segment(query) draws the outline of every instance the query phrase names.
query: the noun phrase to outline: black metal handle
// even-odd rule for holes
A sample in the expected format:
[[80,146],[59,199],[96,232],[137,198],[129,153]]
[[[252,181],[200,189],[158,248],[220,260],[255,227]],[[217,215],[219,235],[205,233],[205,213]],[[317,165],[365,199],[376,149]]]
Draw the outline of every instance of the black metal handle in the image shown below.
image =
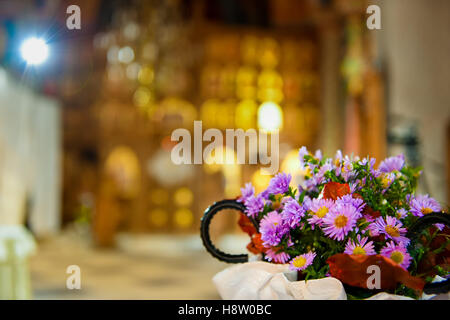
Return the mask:
[[[445,224],[450,228],[450,215],[444,213],[438,212],[434,212],[426,215],[418,219],[416,223],[408,230],[407,237],[411,239],[411,243],[413,243],[413,240],[418,240],[419,237],[422,231],[431,226],[437,223]],[[446,293],[450,291],[450,279],[441,282],[433,283],[427,283],[424,287],[423,291],[427,294],[435,294]]]
[[[213,256],[222,261],[229,263],[243,263],[248,261],[248,254],[228,254],[216,248],[212,242],[210,237],[209,230],[211,221],[214,216],[220,211],[227,209],[234,209],[240,211],[245,214],[245,206],[241,203],[236,200],[224,200],[217,202],[205,210],[204,214],[201,220],[201,226],[200,230],[203,243],[207,251]],[[250,219],[253,223],[256,228],[256,222],[252,219]]]

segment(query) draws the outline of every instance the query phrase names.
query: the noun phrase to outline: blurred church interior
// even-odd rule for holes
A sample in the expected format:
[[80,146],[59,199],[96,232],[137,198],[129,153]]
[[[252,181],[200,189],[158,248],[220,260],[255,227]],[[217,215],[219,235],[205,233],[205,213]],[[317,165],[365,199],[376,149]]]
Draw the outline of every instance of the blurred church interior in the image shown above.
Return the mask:
[[[280,169],[301,177],[297,164],[298,149],[303,145],[331,156],[340,148],[344,153],[381,158],[403,152],[410,163],[423,166],[427,173],[420,182],[421,192],[433,194],[444,206],[450,201],[450,95],[448,88],[450,77],[450,2],[443,0],[381,0],[375,1],[347,0],[132,0],[35,0],[13,1],[0,1],[0,238],[14,232],[9,225],[24,227],[23,262],[16,273],[0,272],[0,298],[73,299],[218,299],[210,278],[226,266],[208,255],[202,246],[199,234],[200,219],[204,210],[215,201],[238,196],[245,182],[251,181],[259,192],[266,187],[270,176],[260,174],[260,165],[215,164],[175,165],[171,160],[171,133],[179,127],[193,132],[193,120],[202,120],[203,128],[280,130]],[[218,216],[212,226],[214,236],[223,249],[244,252],[248,239],[236,226],[237,214]],[[27,66],[18,52],[19,45],[29,34],[39,34],[47,38],[50,51],[48,61],[36,67]],[[83,276],[81,290],[67,290],[66,283],[68,265],[79,265]],[[67,7],[72,4],[81,7],[81,29],[70,30],[66,27]],[[381,30],[369,30],[366,25],[370,3],[381,7]],[[8,261],[8,245],[5,241],[0,262]],[[26,281],[24,292],[14,290],[15,282]]]

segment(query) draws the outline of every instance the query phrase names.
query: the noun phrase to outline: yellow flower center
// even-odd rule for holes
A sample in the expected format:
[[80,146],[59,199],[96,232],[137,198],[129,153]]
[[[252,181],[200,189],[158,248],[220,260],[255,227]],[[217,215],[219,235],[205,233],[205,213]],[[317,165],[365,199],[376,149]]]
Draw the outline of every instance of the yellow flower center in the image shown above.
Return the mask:
[[276,197],[275,195],[275,201],[272,202],[272,208],[275,210],[279,209],[281,207],[281,203],[282,197],[281,195],[277,195]]
[[434,211],[430,208],[426,207],[427,208],[422,208],[421,211],[424,215],[428,214]]
[[390,177],[386,174],[385,174],[382,179],[381,183],[382,183],[383,188],[387,188],[390,185],[391,181]]
[[337,217],[334,221],[335,226],[338,228],[343,228],[347,223],[348,219],[345,215],[341,215]]
[[351,164],[347,164],[349,165],[343,166],[342,170],[345,172],[349,172],[353,169],[352,168]]
[[401,264],[404,259],[404,257],[402,253],[398,251],[394,251],[391,255],[390,258],[395,262],[399,264]]
[[397,228],[389,225],[388,224],[385,228],[386,233],[392,237],[399,237],[400,235],[400,234]]
[[294,258],[293,265],[294,267],[299,268],[303,267],[306,263],[306,259],[303,257],[299,257],[295,259]]
[[353,250],[353,254],[355,255],[362,254],[360,255],[365,255],[366,253],[364,249],[362,247],[358,246]]
[[307,168],[305,172],[305,177],[311,178],[312,176],[312,174],[310,168]]
[[320,207],[317,211],[316,216],[320,218],[323,218],[328,212],[328,208],[325,206]]

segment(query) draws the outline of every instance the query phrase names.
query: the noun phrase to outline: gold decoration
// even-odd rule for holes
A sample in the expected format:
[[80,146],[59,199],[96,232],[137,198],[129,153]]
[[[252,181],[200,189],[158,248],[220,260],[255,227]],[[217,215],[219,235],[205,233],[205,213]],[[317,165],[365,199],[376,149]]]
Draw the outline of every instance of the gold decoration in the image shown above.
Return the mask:
[[219,109],[221,108],[219,100],[215,99],[210,99],[205,101],[201,107],[201,118],[205,127],[207,127],[212,128],[217,127],[216,122],[216,115],[219,114]]
[[154,77],[154,72],[153,68],[149,65],[144,65],[140,70],[138,74],[138,78],[139,82],[143,85],[148,85],[152,84]]
[[152,93],[149,88],[143,87],[139,87],[135,92],[133,96],[133,101],[135,105],[139,108],[143,110],[146,110],[146,106],[147,108],[154,100]]
[[141,172],[139,160],[133,150],[126,146],[118,146],[112,150],[106,160],[105,169],[108,175],[114,180],[119,191],[123,197],[134,197],[138,194],[140,187],[140,178]]
[[175,212],[174,217],[174,221],[176,225],[177,226],[181,228],[186,228],[190,227],[193,223],[194,217],[192,211],[186,208],[180,208]]
[[264,68],[273,68],[277,66],[279,62],[279,54],[280,56],[279,47],[277,41],[271,38],[264,38],[261,43],[260,48],[260,52],[257,53],[260,54],[259,59],[260,65]]
[[186,187],[182,187],[177,190],[176,191],[174,195],[174,202],[179,206],[183,206],[187,207],[191,205],[193,201],[194,197],[193,193],[190,189]]
[[188,101],[180,98],[174,97],[169,96],[161,101],[158,106],[158,108],[153,115],[153,119],[156,121],[163,122],[165,117],[174,116],[180,116],[182,121],[182,125],[187,128],[192,127],[194,121],[197,117],[197,111],[195,107]]
[[253,64],[257,62],[258,54],[258,42],[259,42],[258,38],[250,35],[246,35],[248,36],[245,36],[241,43],[241,56],[244,63],[249,64]]
[[245,130],[252,128],[255,128],[255,124],[257,108],[258,107],[255,101],[250,99],[241,101],[237,106],[235,113],[235,124],[237,128],[241,128]]
[[151,224],[157,227],[162,227],[166,225],[168,221],[168,212],[162,209],[158,208],[153,210],[152,210],[149,215],[149,220]]
[[167,204],[169,199],[169,195],[168,191],[162,188],[158,188],[158,189],[153,190],[150,195],[152,202],[157,205],[162,205]]

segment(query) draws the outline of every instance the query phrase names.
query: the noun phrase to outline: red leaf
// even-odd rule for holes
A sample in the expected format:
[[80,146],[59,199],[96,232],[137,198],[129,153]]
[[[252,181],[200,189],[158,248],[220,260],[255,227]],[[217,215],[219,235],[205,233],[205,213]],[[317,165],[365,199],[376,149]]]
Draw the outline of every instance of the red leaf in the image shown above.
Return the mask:
[[373,273],[368,273],[367,268],[371,265],[377,265],[380,269],[380,289],[395,289],[399,282],[410,288],[417,290],[422,291],[425,281],[420,278],[411,276],[408,271],[407,271],[390,259],[380,255],[369,255],[371,256],[360,255],[336,254],[328,258],[327,262],[330,267],[330,274],[334,277],[349,285],[367,289],[367,280]]
[[239,227],[240,225],[241,230],[248,234],[250,236],[258,232],[252,222],[245,214],[241,213],[238,222]]
[[366,205],[363,210],[363,215],[368,215],[375,219],[381,216],[381,213],[378,211],[374,211],[370,206]]
[[364,200],[364,198],[358,193],[353,193],[352,196],[353,198],[358,199]]
[[338,198],[350,193],[350,188],[348,184],[343,184],[335,182],[329,182],[325,185],[324,190],[324,198],[327,199],[331,199],[335,200]]
[[263,242],[261,239],[261,235],[262,234],[258,233],[252,236],[251,242],[247,245],[247,249],[251,252],[255,254],[259,254],[260,253],[265,252],[266,248],[263,246]]

